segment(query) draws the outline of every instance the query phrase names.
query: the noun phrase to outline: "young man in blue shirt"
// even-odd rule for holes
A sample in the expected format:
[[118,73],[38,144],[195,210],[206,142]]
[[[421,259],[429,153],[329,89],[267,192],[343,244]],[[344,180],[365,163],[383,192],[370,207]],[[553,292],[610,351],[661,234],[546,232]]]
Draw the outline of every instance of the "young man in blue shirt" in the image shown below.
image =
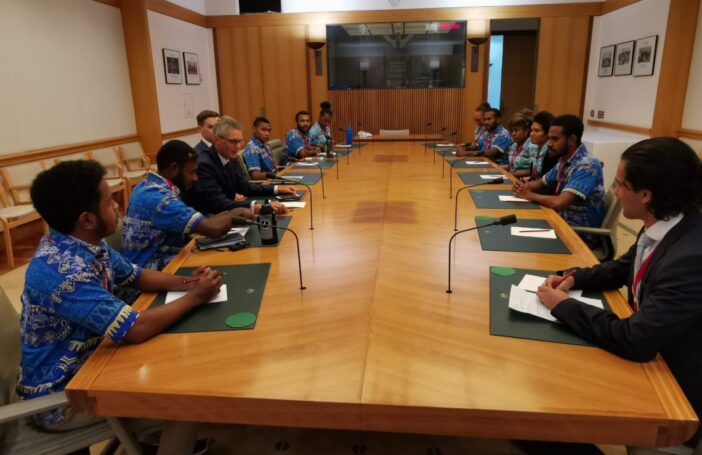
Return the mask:
[[276,167],[269,142],[272,129],[270,121],[264,117],[257,117],[254,121],[253,126],[254,130],[251,140],[246,146],[242,154],[245,163],[249,174],[252,180],[264,180],[275,177]]
[[[117,226],[117,206],[104,179],[105,169],[96,161],[65,161],[39,174],[34,181],[30,191],[33,204],[50,228],[49,233],[43,237],[27,269],[22,300],[21,329],[22,352],[17,390],[21,398],[28,399],[62,391],[101,342],[106,338],[115,343],[141,343],[160,333],[191,310],[208,301],[219,292],[222,281],[220,274],[208,268],[199,268],[193,275],[198,280],[187,283],[180,277],[142,268],[128,261],[102,239],[114,232]],[[117,285],[134,286],[143,291],[187,291],[186,295],[166,305],[137,312],[111,292]],[[96,423],[101,419],[78,412],[70,406],[36,414],[33,419],[36,424],[53,431],[64,431]],[[167,436],[178,439],[186,435],[166,430]],[[179,442],[192,448],[195,432],[189,432],[193,440]]]
[[321,147],[312,143],[309,132],[311,127],[311,114],[306,111],[300,111],[295,115],[296,124],[296,128],[289,131],[286,136],[285,145],[284,158],[285,164],[292,160],[298,160],[307,157],[314,156],[321,152]]
[[500,164],[507,164],[506,159],[506,154],[513,141],[511,134],[502,126],[501,121],[502,114],[499,109],[491,108],[485,111],[483,115],[483,131],[479,136],[475,145],[460,148],[457,152],[457,156],[484,156]]

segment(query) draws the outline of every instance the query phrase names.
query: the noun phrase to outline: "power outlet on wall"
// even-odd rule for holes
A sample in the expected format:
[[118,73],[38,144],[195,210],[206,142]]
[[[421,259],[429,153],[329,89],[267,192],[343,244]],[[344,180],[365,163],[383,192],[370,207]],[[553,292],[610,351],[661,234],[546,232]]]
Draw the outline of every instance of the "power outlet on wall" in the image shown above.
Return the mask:
[[605,111],[601,110],[598,110],[597,113],[597,118],[600,119],[604,119],[605,117]]

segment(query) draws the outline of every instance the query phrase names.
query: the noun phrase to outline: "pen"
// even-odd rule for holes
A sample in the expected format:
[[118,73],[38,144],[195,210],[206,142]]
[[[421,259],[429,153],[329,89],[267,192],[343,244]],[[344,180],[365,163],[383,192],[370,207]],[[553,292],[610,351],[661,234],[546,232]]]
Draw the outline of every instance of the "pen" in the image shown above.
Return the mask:
[[563,276],[553,288],[555,289],[568,278],[573,276],[574,275],[576,271],[575,270],[571,270]]

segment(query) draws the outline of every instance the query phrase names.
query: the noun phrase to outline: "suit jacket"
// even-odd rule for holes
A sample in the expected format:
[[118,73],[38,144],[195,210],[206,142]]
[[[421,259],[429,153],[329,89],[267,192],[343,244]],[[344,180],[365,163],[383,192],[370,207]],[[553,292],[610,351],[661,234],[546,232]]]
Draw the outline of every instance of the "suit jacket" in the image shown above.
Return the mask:
[[197,152],[199,154],[209,149],[209,146],[202,140],[201,140],[195,145],[194,149],[196,153]]
[[183,196],[183,200],[189,205],[204,214],[213,214],[239,207],[250,207],[250,201],[235,201],[233,196],[237,193],[247,196],[265,196],[274,194],[274,186],[251,183],[236,158],[223,165],[217,152],[213,146],[198,155],[198,165],[197,169],[198,181]]
[[[629,318],[620,319],[611,312],[580,303],[574,298],[562,302],[552,311],[552,315],[562,321],[587,340],[629,360],[643,362],[653,359],[657,353],[661,353],[699,417],[702,413],[702,243],[702,216],[699,212],[684,216],[682,220],[667,233],[655,250],[640,284],[639,310]],[[635,243],[621,258],[603,263],[592,268],[577,270],[574,276],[576,288],[599,290],[614,290],[626,284],[629,288],[628,302],[633,302],[631,286],[633,280],[636,249]],[[702,431],[698,430],[692,441],[699,441]]]

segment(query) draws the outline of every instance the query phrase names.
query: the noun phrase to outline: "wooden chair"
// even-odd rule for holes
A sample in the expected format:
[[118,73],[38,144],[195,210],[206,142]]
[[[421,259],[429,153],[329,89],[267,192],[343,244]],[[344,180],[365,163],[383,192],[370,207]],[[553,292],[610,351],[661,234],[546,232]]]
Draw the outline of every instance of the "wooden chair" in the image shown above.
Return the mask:
[[0,452],[16,455],[55,455],[68,454],[106,440],[112,440],[103,453],[116,447],[116,438],[130,455],[140,453],[134,436],[152,433],[164,425],[159,421],[139,421],[128,429],[116,419],[108,418],[103,422],[86,427],[63,432],[52,432],[42,431],[27,423],[25,418],[38,413],[69,405],[69,401],[63,391],[33,399],[18,402],[14,393],[21,351],[20,338],[20,323],[18,314],[1,287],[0,290]]
[[12,230],[18,227],[34,222],[38,220],[42,220],[43,229],[46,233],[48,228],[32,205],[12,205],[8,199],[3,188],[0,185],[0,230],[2,231],[7,262],[10,268],[14,268],[15,264],[12,237]]
[[[122,204],[124,211],[127,208],[129,197],[128,187],[124,178],[115,174],[114,170],[106,168],[108,172],[105,178],[107,182],[112,194],[121,193]],[[80,160],[92,160],[93,158],[88,150],[83,152],[78,152],[59,156],[54,159],[56,164],[63,161]]]
[[119,158],[125,169],[124,175],[131,187],[135,185],[145,178],[147,173],[151,170],[151,164],[149,159],[144,153],[140,142],[133,142],[131,143],[123,144],[116,147]]
[[128,205],[131,187],[127,179],[124,175],[124,170],[113,147],[105,147],[87,152],[89,158],[98,162],[103,165],[107,172],[105,178],[113,194],[118,192],[122,192],[122,206],[125,211]]

